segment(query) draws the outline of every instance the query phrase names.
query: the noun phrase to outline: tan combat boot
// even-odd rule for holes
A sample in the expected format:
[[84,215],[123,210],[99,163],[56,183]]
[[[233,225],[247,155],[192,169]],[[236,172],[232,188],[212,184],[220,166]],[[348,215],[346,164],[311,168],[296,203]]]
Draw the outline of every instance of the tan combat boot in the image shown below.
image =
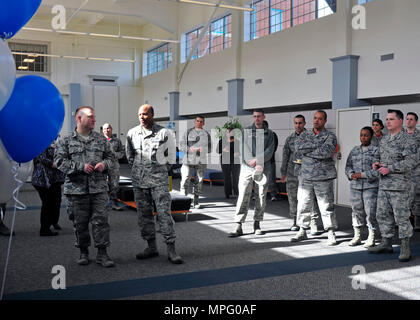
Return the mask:
[[350,246],[356,246],[361,244],[361,232],[360,227],[354,227],[354,236],[352,240],[347,244]]
[[369,232],[367,240],[365,242],[364,247],[367,248],[375,246],[375,230],[369,228]]

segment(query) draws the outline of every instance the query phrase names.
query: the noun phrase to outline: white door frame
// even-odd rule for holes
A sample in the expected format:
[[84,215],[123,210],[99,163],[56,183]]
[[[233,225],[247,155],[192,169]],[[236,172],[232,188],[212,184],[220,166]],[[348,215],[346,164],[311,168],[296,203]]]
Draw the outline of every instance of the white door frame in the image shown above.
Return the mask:
[[[342,112],[346,112],[361,111],[366,110],[370,111],[369,124],[370,126],[371,124],[372,119],[373,107],[371,106],[365,106],[363,107],[355,107],[343,109],[337,109],[336,118],[336,126],[337,140],[341,142],[340,131],[340,113]],[[339,195],[339,180],[337,177],[337,182],[335,185],[335,204],[342,206],[349,207],[351,206],[343,203],[339,203],[340,198]],[[341,151],[342,149],[341,143],[339,152],[341,156],[341,160],[337,161],[336,162],[336,166],[337,174],[339,174],[339,161],[343,161],[342,162],[346,161],[343,156]],[[360,131],[361,128],[356,129]]]

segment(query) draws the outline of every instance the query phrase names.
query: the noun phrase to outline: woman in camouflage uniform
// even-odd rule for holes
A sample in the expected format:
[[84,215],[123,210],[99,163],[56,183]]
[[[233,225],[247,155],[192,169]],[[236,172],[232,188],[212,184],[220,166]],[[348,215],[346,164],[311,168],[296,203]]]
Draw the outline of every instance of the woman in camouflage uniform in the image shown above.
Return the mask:
[[379,181],[377,172],[372,169],[373,165],[379,158],[378,148],[371,143],[374,132],[371,127],[365,127],[361,129],[360,136],[361,145],[353,148],[348,156],[345,169],[345,173],[350,181],[350,199],[352,207],[352,223],[354,230],[354,237],[349,243],[350,246],[361,245],[361,227],[365,225],[365,219],[369,232],[368,238],[363,247],[370,247],[375,245],[375,231],[378,228],[376,218],[376,207],[378,191],[378,185]]

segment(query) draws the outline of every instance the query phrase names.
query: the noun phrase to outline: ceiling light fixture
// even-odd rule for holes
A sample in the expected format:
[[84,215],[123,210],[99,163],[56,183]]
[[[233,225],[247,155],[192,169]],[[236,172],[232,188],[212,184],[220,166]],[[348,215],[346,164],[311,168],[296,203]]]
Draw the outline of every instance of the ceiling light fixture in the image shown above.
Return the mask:
[[23,62],[28,63],[34,63],[35,61],[35,59],[25,58],[23,61]]
[[63,55],[46,54],[34,53],[14,52],[12,52],[12,54],[19,55],[25,55],[34,57],[45,56],[43,57],[60,58],[71,59],[88,60],[101,61],[118,62],[135,63],[136,61],[137,60],[129,59],[110,58],[96,57],[75,56]]
[[223,4],[219,4],[206,2],[191,0],[177,0],[178,2],[185,3],[195,4],[200,5],[204,5],[208,6],[224,8],[237,10],[248,11],[253,11],[253,9],[251,8],[236,6],[229,5]]
[[20,66],[19,65],[18,70],[26,70],[30,67],[26,66]]
[[29,31],[46,32],[58,33],[76,35],[84,36],[103,37],[112,38],[123,39],[136,40],[151,41],[162,42],[179,43],[179,41],[177,40],[160,39],[154,38],[144,37],[128,36],[122,35],[106,34],[102,34],[86,32],[69,31],[65,30],[44,29],[40,28],[34,28],[24,27],[21,29]]

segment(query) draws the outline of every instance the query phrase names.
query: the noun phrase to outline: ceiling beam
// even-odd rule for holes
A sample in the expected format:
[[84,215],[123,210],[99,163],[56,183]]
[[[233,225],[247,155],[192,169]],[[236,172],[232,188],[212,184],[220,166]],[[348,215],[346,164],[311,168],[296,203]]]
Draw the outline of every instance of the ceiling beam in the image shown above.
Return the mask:
[[[92,9],[82,8],[78,11],[82,12],[93,13],[97,13],[105,15],[116,16],[127,17],[138,18],[143,20],[148,23],[152,24],[169,33],[173,34],[177,33],[175,32],[174,27],[166,25],[160,21],[158,21],[155,19],[151,19],[149,14],[127,13],[123,12],[120,10],[111,11],[103,10],[98,10]],[[55,4],[42,3],[41,5],[42,7],[53,8]],[[66,10],[78,10],[78,8],[71,7],[65,6]],[[169,15],[170,13],[170,9],[167,9]]]

